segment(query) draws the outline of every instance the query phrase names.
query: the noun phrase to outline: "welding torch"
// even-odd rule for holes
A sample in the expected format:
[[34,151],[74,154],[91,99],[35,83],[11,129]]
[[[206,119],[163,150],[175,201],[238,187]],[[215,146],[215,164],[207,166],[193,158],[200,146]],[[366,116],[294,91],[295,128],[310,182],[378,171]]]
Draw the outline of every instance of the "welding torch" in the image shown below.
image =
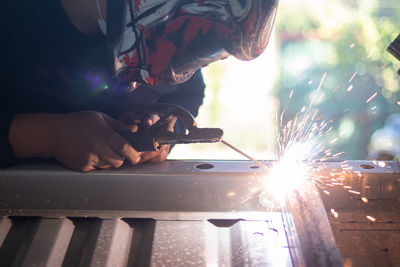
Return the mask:
[[[162,145],[184,144],[195,143],[214,143],[222,140],[223,130],[219,128],[198,128],[193,116],[190,112],[183,107],[171,104],[161,103],[151,104],[135,105],[131,110],[139,115],[141,114],[144,116],[151,114],[156,114],[160,116],[160,119],[154,124],[149,127],[140,127],[139,132],[122,131],[118,132],[129,141],[133,148],[139,152],[148,151],[158,151]],[[171,126],[178,118],[185,126],[187,130],[187,133],[174,133]]]

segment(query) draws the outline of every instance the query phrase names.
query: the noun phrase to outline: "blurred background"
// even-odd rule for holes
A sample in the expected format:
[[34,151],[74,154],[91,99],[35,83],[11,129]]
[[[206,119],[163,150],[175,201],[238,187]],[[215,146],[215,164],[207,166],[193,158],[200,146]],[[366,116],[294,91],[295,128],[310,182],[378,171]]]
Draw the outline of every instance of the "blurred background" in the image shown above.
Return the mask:
[[[385,50],[400,32],[400,3],[396,0],[280,0],[276,23],[267,51],[254,61],[244,62],[231,58],[213,64],[202,70],[207,87],[206,95],[197,120],[199,127],[218,127],[224,130],[224,139],[257,159],[268,160],[277,158],[279,126],[277,120],[284,110],[284,121],[291,120],[304,106],[308,106],[323,77],[324,81],[320,90],[322,97],[317,108],[326,119],[332,120],[333,129],[326,138],[326,147],[331,148],[333,152],[344,152],[340,159],[367,159],[369,141],[374,132],[383,127],[386,118],[391,114],[400,113],[400,76],[396,73],[400,66],[400,62]],[[177,145],[170,154],[169,159],[246,159],[222,144],[193,144],[191,145]]]

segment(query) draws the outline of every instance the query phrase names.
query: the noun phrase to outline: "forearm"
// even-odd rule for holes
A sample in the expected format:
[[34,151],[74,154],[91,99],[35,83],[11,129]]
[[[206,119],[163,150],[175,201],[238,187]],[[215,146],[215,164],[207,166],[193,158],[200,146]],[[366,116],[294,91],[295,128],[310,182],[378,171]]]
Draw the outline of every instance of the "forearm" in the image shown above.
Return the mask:
[[50,135],[52,123],[57,120],[60,115],[47,113],[23,113],[19,114],[16,114],[11,122],[8,138],[15,155],[17,159],[21,159],[35,157],[52,157],[51,144],[52,135]]

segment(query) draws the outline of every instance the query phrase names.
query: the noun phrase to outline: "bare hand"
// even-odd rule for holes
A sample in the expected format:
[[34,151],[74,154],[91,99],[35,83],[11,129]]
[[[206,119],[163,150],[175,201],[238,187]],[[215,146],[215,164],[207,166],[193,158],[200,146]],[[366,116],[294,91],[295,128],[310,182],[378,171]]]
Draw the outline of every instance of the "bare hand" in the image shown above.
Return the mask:
[[53,144],[54,142],[53,156],[68,167],[75,170],[88,171],[98,168],[103,169],[112,168],[119,168],[123,164],[126,158],[133,166],[141,161],[141,153],[137,151],[121,136],[116,132],[123,130],[132,130],[127,126],[103,113],[91,111],[62,114],[62,119],[57,123],[53,130],[54,131]]
[[103,113],[92,111],[85,111],[63,114],[33,113],[17,114],[14,118],[10,128],[9,139],[15,154],[18,158],[41,157],[53,157],[66,166],[74,170],[84,171],[88,171],[96,169],[118,168],[127,160],[132,164],[138,164],[141,160],[141,153],[137,151],[121,136],[116,132],[123,130],[135,130],[130,127],[110,117]]

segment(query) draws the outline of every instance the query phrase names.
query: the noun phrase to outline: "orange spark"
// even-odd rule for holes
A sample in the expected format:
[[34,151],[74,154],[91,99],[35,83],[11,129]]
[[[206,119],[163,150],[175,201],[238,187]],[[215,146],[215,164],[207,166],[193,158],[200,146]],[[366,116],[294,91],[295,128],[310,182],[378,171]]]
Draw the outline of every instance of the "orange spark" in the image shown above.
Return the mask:
[[229,197],[235,196],[237,194],[234,192],[230,192],[226,195]]
[[338,212],[335,211],[335,209],[332,209],[330,210],[332,215],[337,219],[339,216]]
[[349,81],[349,83],[351,83],[353,79],[354,79],[357,74],[357,72],[355,72],[352,76]]
[[347,89],[348,92],[352,90],[354,86],[352,85],[350,85]]
[[364,203],[368,203],[368,199],[366,197],[362,197],[361,199]]
[[338,141],[338,138],[335,138],[328,143],[332,144]]
[[367,101],[366,99],[366,103],[368,103],[374,98],[377,96],[378,92],[375,92]]
[[366,218],[371,221],[373,222],[377,221],[375,220],[377,219],[371,216],[367,215]]

